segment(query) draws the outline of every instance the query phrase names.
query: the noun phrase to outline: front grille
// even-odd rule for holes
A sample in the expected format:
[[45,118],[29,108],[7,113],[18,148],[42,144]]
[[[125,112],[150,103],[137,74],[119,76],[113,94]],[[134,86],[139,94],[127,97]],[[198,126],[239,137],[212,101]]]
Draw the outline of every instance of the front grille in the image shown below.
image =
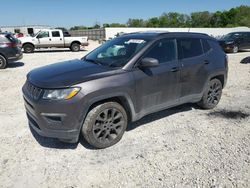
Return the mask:
[[37,87],[30,83],[31,82],[26,81],[25,85],[26,93],[29,97],[35,100],[38,100],[39,99],[41,95],[43,90],[42,89]]

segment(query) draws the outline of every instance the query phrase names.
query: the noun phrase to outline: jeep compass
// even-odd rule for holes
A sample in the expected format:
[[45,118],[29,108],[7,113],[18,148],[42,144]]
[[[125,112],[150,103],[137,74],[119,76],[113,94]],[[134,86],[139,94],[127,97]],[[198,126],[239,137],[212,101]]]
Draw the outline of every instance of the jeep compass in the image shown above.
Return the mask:
[[50,65],[32,70],[27,76],[27,80],[23,87],[23,93],[27,115],[31,128],[41,135],[47,137],[53,137],[65,142],[76,143],[81,133],[89,144],[97,148],[105,148],[115,144],[121,139],[129,123],[138,120],[148,114],[185,103],[197,103],[202,109],[213,109],[219,102],[222,94],[222,90],[226,83],[228,66],[227,57],[216,40],[205,34],[168,32],[169,33],[151,32],[140,32],[123,35],[105,43],[79,60],[73,60]]

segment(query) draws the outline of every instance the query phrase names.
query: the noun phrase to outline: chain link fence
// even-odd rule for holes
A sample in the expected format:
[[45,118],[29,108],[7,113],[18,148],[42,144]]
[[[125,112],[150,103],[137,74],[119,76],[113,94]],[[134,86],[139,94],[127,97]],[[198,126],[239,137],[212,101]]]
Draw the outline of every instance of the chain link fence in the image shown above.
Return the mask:
[[105,39],[105,29],[103,28],[101,29],[94,29],[78,30],[73,30],[68,32],[72,35],[70,36],[88,36],[88,39],[91,40],[96,40],[101,41]]

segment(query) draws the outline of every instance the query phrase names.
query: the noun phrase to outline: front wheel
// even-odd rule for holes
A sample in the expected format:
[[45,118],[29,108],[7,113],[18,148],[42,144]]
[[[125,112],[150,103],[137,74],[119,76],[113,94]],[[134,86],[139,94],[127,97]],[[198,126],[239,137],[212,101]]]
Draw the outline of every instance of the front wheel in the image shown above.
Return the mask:
[[123,135],[126,129],[128,121],[127,114],[123,107],[119,104],[115,102],[108,102],[99,105],[89,111],[82,128],[82,133],[86,141],[91,145],[97,148],[106,148],[111,146],[119,142]]
[[217,79],[212,79],[214,80],[210,80],[209,83],[208,83],[202,98],[200,102],[198,102],[198,105],[204,109],[211,109],[215,107],[219,103],[222,93],[222,83]]
[[7,61],[5,57],[1,55],[0,56],[0,69],[2,69],[6,68],[7,64]]
[[34,47],[32,44],[24,44],[23,47],[25,53],[33,53],[35,48]]

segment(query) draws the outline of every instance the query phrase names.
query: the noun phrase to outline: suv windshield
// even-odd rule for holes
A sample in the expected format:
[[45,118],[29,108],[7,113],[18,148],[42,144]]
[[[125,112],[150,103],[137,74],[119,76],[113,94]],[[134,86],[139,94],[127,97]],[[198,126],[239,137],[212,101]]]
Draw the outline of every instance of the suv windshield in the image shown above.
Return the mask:
[[106,43],[89,54],[89,55],[85,56],[84,60],[100,64],[107,66],[117,67],[121,67],[123,66],[138,52],[148,43],[148,40],[129,37],[118,37]]
[[222,39],[227,40],[233,40],[240,37],[242,35],[239,33],[230,33],[222,37]]

